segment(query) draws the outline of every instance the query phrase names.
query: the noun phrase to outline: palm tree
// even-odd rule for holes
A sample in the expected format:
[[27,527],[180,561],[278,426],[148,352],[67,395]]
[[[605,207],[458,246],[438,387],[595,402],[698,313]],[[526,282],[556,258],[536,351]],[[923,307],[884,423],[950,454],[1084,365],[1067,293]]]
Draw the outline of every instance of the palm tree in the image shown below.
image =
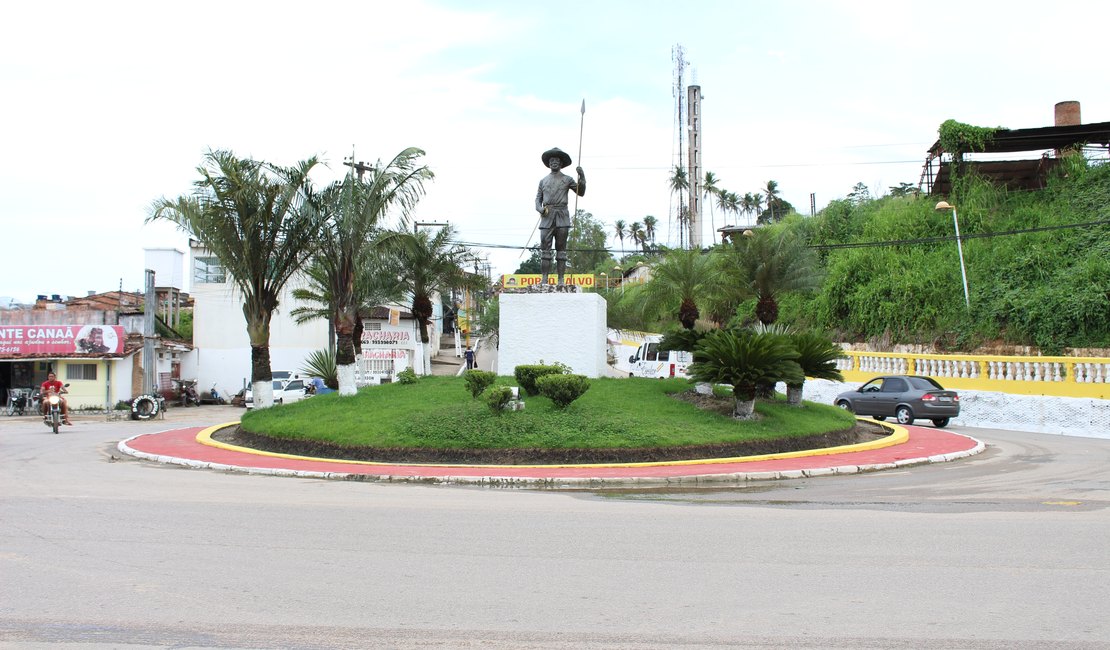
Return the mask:
[[434,177],[429,169],[417,162],[424,152],[417,148],[407,148],[384,165],[379,162],[369,169],[367,180],[355,177],[353,172],[343,181],[334,183],[319,194],[317,204],[327,220],[315,262],[323,271],[328,292],[334,304],[334,318],[337,341],[336,358],[340,395],[355,395],[355,334],[361,325],[359,312],[369,287],[358,288],[359,272],[372,262],[374,236],[384,215],[392,208],[398,208],[407,230],[407,216],[424,194],[423,182]]
[[646,235],[642,225],[638,220],[629,226],[629,234],[632,240],[635,245],[643,246],[645,237]]
[[725,199],[724,203],[726,211],[734,216],[734,222],[736,221],[735,217],[739,214],[741,209],[740,198],[735,192],[721,192],[725,195]]
[[676,165],[672,171],[668,181],[669,186],[672,194],[678,194],[678,222],[680,237],[680,241],[684,241],[683,235],[686,231],[686,222],[689,216],[688,207],[685,200],[685,195],[689,188],[689,182],[687,171],[680,165]]
[[730,246],[721,248],[715,262],[717,271],[724,280],[721,285],[731,292],[729,299],[735,305],[750,296],[757,296],[756,317],[764,324],[774,323],[778,316],[777,294],[788,291],[807,291],[820,285],[817,256],[791,229],[780,228],[754,229],[749,236],[735,238]]
[[824,379],[843,382],[843,376],[836,366],[836,360],[845,357],[844,351],[828,337],[817,332],[806,332],[788,336],[799,355],[797,361],[802,371],[802,380],[795,383],[787,383],[787,403],[794,406],[801,406],[805,378]]
[[[421,342],[426,345],[430,342],[429,327],[433,309],[432,297],[437,293],[444,293],[455,288],[481,289],[486,285],[483,277],[465,271],[463,265],[474,258],[474,254],[467,248],[450,243],[456,232],[450,225],[441,228],[434,236],[427,231],[409,232],[392,232],[385,235],[380,244],[385,251],[396,256],[400,263],[400,279],[407,295],[411,296],[413,314],[419,324]],[[424,374],[429,372],[431,355],[425,354]]]
[[765,188],[767,209],[770,214],[767,222],[773,223],[775,220],[775,203],[779,197],[778,185],[776,181],[772,180],[768,180]]
[[653,215],[646,215],[643,221],[644,233],[646,238],[650,243],[654,244],[655,240],[657,220]]
[[785,336],[768,333],[751,333],[728,330],[717,330],[706,335],[697,345],[694,352],[694,362],[688,367],[694,381],[732,385],[735,402],[733,416],[738,419],[752,419],[758,386],[780,382],[796,383],[803,372],[796,361],[799,355]]
[[719,197],[722,190],[718,185],[719,181],[718,177],[712,171],[706,171],[704,176],[703,189],[702,187],[703,194],[702,199],[704,203],[709,205],[711,214],[711,243],[716,244],[716,231],[712,197]]
[[763,202],[764,198],[761,193],[756,192],[752,194],[752,214],[756,216],[756,223],[763,223],[759,218],[759,216],[763,210]]
[[698,250],[676,249],[667,254],[661,261],[651,267],[651,277],[644,286],[640,297],[642,310],[647,316],[674,312],[682,326],[687,329],[692,329],[700,315],[698,303],[705,300],[716,277],[709,267],[710,258]]
[[623,250],[623,242],[625,237],[626,231],[626,224],[624,220],[619,219],[615,221],[614,226],[615,233],[619,240]]
[[752,193],[748,192],[739,200],[739,208],[745,216],[746,222],[755,209],[755,200]]
[[251,376],[255,405],[262,408],[271,406],[273,401],[269,348],[271,318],[279,303],[280,294],[290,279],[315,251],[322,225],[320,215],[312,206],[312,187],[308,175],[318,161],[313,157],[287,169],[250,159],[241,159],[226,151],[209,151],[197,170],[201,177],[194,185],[194,193],[171,200],[163,198],[153,202],[147,221],[164,220],[172,222],[206,247],[223,265],[242,297],[244,318],[251,347]]

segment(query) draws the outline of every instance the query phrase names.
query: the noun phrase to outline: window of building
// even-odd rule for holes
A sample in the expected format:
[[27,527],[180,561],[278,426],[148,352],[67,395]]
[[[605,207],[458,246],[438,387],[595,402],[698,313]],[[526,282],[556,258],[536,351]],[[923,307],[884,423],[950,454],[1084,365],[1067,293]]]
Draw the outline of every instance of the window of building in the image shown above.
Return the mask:
[[376,322],[364,322],[364,331],[381,331],[382,327],[382,323],[374,321]]
[[97,378],[97,364],[75,364],[71,363],[66,365],[66,370],[65,377],[67,381],[72,380],[86,380],[95,381]]
[[196,283],[223,283],[226,279],[226,275],[223,267],[216,257],[208,256],[206,257],[194,257],[193,281]]

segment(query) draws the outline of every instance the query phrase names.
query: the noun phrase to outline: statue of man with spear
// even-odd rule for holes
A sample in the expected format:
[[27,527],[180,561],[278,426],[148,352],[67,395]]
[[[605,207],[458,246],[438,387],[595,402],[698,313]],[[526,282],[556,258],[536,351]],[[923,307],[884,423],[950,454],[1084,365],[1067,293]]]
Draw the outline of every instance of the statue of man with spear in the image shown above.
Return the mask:
[[552,171],[540,180],[535,203],[536,210],[540,213],[540,236],[542,285],[546,287],[551,268],[552,253],[551,247],[554,240],[557,277],[557,284],[563,287],[567,256],[566,248],[571,221],[567,200],[569,191],[574,191],[577,196],[584,196],[586,188],[586,180],[581,166],[576,167],[577,180],[561,172],[561,169],[570,165],[572,161],[569,155],[556,147],[542,153],[541,160]]

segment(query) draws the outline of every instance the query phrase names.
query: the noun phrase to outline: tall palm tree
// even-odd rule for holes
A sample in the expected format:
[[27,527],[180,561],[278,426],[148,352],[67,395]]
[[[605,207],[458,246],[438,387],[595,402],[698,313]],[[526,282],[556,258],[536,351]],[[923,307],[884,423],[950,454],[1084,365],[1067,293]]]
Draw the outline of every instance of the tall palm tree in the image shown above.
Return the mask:
[[699,250],[676,249],[671,251],[659,262],[652,266],[650,279],[644,284],[640,296],[642,312],[647,315],[661,315],[667,313],[675,313],[678,320],[685,329],[692,329],[700,314],[698,305],[711,291],[710,287],[716,278],[709,267],[710,258]]
[[241,295],[247,332],[251,347],[251,377],[255,406],[265,408],[273,404],[269,346],[271,317],[279,304],[280,294],[290,279],[315,251],[322,226],[320,215],[312,206],[312,187],[308,175],[318,161],[313,157],[287,169],[251,159],[242,159],[227,151],[209,151],[197,170],[201,177],[194,185],[194,193],[173,199],[161,198],[153,203],[147,221],[168,220],[206,247],[222,264]]
[[767,209],[770,214],[767,222],[773,222],[776,220],[775,215],[775,203],[779,197],[778,183],[773,180],[768,180],[764,189],[766,196]]
[[756,317],[763,324],[775,323],[778,316],[777,295],[787,291],[808,291],[820,285],[817,255],[790,229],[780,227],[755,229],[750,236],[735,238],[731,245],[720,249],[714,266],[723,281],[722,286],[732,295],[727,298],[733,305],[751,296],[757,297]]
[[614,223],[614,227],[615,233],[619,240],[623,250],[623,243],[626,233],[626,221],[618,219]]
[[678,195],[678,207],[677,212],[680,241],[684,241],[684,234],[686,231],[686,224],[689,214],[689,209],[686,202],[685,197],[689,187],[689,180],[686,169],[680,165],[676,165],[673,169],[669,178],[668,182],[671,193]]
[[654,244],[655,240],[657,220],[653,215],[646,215],[643,221],[644,231],[646,239],[651,243]]
[[643,239],[645,232],[642,225],[638,220],[629,226],[629,234],[635,246],[642,246],[644,242]]
[[746,222],[755,209],[754,202],[755,202],[752,193],[746,192],[739,202],[739,209],[745,216]]
[[[383,250],[397,257],[400,263],[400,279],[407,295],[411,296],[413,314],[419,325],[421,342],[426,345],[430,342],[429,327],[433,313],[432,297],[437,293],[443,294],[455,288],[481,289],[486,285],[483,277],[466,272],[463,266],[475,257],[468,248],[451,243],[456,232],[448,224],[433,235],[426,231],[411,233],[404,231],[392,232],[385,235],[380,243]],[[424,373],[429,373],[430,356],[426,349]]]
[[764,198],[761,193],[756,192],[752,194],[752,215],[756,215],[756,223],[762,223],[762,221],[759,217],[763,210],[763,202]]
[[409,148],[402,151],[387,164],[377,163],[368,170],[367,179],[356,178],[352,172],[344,181],[333,183],[318,196],[317,205],[327,219],[315,263],[322,268],[335,309],[334,316],[337,341],[336,360],[340,395],[355,395],[355,342],[353,338],[360,324],[359,312],[367,286],[360,290],[357,284],[360,271],[372,261],[374,236],[387,211],[397,208],[407,231],[407,216],[424,194],[423,182],[434,177],[429,169],[417,162],[424,152],[417,148]]
[[734,223],[738,220],[735,218],[741,211],[740,198],[735,192],[727,192],[721,191],[725,198],[724,201],[725,210],[734,217]]
[[709,204],[711,215],[711,243],[716,244],[716,233],[714,209],[712,198],[720,196],[721,190],[719,186],[719,179],[716,174],[710,171],[706,171],[704,175],[704,180],[702,190],[703,196],[701,197],[704,204]]

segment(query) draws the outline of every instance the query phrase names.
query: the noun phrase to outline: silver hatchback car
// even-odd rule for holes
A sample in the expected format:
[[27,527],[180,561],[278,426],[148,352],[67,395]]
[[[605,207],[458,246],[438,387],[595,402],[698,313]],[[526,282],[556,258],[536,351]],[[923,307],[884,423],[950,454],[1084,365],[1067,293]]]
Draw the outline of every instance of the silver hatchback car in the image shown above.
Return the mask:
[[915,419],[929,419],[938,427],[947,427],[951,418],[959,416],[960,408],[959,396],[956,391],[942,389],[940,384],[930,377],[897,375],[880,377],[870,380],[857,389],[840,393],[834,400],[835,405],[860,415],[870,416],[879,421],[893,416],[899,424],[912,424]]

